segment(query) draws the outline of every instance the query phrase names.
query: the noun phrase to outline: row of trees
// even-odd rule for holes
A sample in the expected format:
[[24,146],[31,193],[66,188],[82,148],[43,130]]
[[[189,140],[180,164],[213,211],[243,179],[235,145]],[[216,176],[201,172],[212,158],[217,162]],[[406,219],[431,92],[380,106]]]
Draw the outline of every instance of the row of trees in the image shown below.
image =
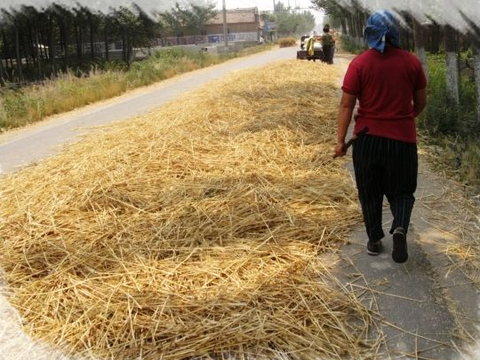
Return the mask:
[[277,2],[273,13],[265,12],[261,13],[262,17],[265,21],[271,22],[276,24],[276,29],[280,37],[281,36],[299,35],[311,32],[315,26],[315,18],[310,11],[298,11],[286,6],[281,2]]
[[[445,54],[446,72],[447,102],[451,102],[452,106],[458,107],[461,101],[460,86],[460,71],[461,67],[459,63],[461,51],[469,50],[473,55],[471,62],[468,66],[474,71],[471,81],[475,81],[477,96],[477,121],[480,129],[480,28],[473,18],[473,14],[469,15],[457,9],[453,12],[446,14],[447,10],[443,9],[444,13],[442,15],[442,3],[432,0],[428,4],[423,4],[423,8],[399,10],[404,26],[402,30],[403,46],[415,51],[421,60],[428,75],[427,52],[436,53],[441,52]],[[371,10],[365,6],[365,1],[361,4],[357,1],[344,2],[333,0],[312,0],[312,4],[317,8],[323,10],[332,21],[337,22],[343,33],[349,36],[351,40],[359,45],[364,45],[363,30]],[[463,31],[458,31],[461,23]]]
[[188,33],[200,28],[217,14],[213,4],[199,5],[192,4],[184,6],[177,3],[168,11],[149,15],[136,4],[130,8],[120,7],[104,13],[80,6],[72,8],[53,4],[42,10],[31,6],[24,6],[15,10],[2,10],[0,17],[0,83],[20,81],[45,78],[68,69],[86,69],[99,60],[110,60],[114,48],[121,49],[121,59],[129,65],[133,47],[149,47],[153,40],[163,36],[178,35],[184,32]]

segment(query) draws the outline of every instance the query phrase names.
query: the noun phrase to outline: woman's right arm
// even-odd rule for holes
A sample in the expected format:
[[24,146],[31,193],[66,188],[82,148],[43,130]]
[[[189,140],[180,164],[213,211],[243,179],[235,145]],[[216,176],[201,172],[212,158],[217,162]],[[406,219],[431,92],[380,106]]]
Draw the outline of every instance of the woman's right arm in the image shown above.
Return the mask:
[[415,117],[417,117],[421,114],[425,107],[427,102],[427,94],[426,88],[421,89],[417,90],[414,92],[413,101]]
[[337,144],[334,151],[337,158],[343,156],[347,153],[344,148],[345,144],[345,140],[348,128],[350,124],[352,117],[357,98],[356,96],[343,92],[339,107],[337,127]]

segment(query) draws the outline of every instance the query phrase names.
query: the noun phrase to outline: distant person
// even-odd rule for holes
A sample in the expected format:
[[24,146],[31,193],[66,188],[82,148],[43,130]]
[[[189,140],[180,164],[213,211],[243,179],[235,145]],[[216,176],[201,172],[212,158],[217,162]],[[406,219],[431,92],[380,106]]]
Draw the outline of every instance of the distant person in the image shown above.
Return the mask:
[[259,40],[259,44],[264,44],[265,42],[264,38],[262,38],[264,37],[260,35]]
[[335,156],[344,156],[346,135],[357,99],[360,103],[355,118],[354,135],[368,126],[367,134],[359,136],[353,144],[353,160],[356,182],[366,230],[368,236],[367,251],[368,255],[379,255],[382,250],[382,240],[385,236],[382,227],[382,203],[385,195],[388,200],[393,217],[390,233],[394,235],[392,257],[395,262],[402,263],[408,260],[407,236],[411,215],[415,199],[414,195],[417,185],[418,162],[415,119],[423,110],[426,104],[426,78],[419,59],[412,54],[400,48],[398,22],[390,12],[380,11],[370,16],[364,33],[370,49],[353,59],[347,70],[342,87],[343,92],[338,117],[337,144],[335,148]]
[[324,55],[324,59],[323,61],[329,64],[333,64],[334,43],[334,39],[330,33],[330,29],[329,24],[325,25],[323,29],[323,33],[321,37],[322,48]]

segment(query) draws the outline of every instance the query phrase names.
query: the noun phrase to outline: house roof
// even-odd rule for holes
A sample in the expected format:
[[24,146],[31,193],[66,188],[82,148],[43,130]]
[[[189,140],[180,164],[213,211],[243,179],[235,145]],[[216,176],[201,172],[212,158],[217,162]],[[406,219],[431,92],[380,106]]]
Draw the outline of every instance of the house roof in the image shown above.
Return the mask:
[[[235,9],[231,10],[227,9],[226,11],[227,15],[227,23],[231,24],[236,23],[256,23],[256,15],[258,15],[258,7],[253,7],[255,8],[251,8]],[[219,11],[216,16],[216,17],[211,20],[208,24],[213,25],[223,24],[223,12]]]

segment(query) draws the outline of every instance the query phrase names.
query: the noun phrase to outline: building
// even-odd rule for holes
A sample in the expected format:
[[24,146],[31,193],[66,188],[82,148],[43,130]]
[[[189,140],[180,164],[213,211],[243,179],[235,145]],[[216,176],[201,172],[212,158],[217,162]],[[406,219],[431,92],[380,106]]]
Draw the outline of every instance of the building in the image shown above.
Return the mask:
[[[235,41],[257,42],[263,31],[263,28],[257,6],[253,8],[246,8],[242,9],[226,10],[227,27],[228,41],[237,42]],[[204,33],[207,38],[208,43],[224,42],[223,17],[223,13],[221,10],[204,28]]]

